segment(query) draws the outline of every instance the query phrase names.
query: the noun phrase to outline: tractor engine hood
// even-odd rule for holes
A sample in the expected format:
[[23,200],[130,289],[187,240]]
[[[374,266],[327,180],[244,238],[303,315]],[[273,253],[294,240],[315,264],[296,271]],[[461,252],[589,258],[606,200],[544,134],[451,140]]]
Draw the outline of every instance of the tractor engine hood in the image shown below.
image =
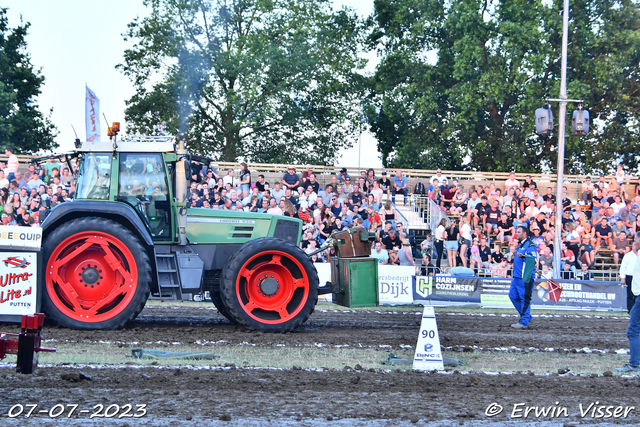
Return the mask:
[[234,212],[199,208],[188,208],[187,213],[187,220],[186,235],[190,245],[207,244],[242,244],[248,241],[263,237],[276,237],[289,241],[297,246],[300,242],[302,222],[298,219],[276,215],[233,211]]

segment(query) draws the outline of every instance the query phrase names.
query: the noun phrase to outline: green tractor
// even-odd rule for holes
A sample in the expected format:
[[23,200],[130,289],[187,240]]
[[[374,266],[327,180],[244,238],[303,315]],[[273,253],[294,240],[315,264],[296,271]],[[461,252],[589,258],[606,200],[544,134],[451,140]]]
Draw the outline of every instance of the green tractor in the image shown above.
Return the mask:
[[60,326],[76,329],[119,329],[137,317],[151,295],[165,299],[182,300],[184,294],[199,294],[208,291],[218,311],[229,320],[250,329],[268,332],[287,332],[302,324],[313,312],[319,294],[332,292],[327,288],[320,288],[317,271],[309,258],[299,247],[302,222],[291,217],[190,207],[189,198],[191,157],[181,142],[168,137],[139,137],[125,141],[93,143],[76,141],[77,150],[67,157],[67,162],[78,156],[80,160],[75,200],[54,207],[43,222],[42,307],[48,318]]

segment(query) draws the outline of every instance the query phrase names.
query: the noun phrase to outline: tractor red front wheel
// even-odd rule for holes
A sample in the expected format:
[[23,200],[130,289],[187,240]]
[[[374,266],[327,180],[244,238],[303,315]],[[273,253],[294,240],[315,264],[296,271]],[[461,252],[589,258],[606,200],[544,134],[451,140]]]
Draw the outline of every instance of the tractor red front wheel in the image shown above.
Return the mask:
[[317,302],[319,281],[315,267],[304,252],[290,243],[276,238],[264,238],[248,242],[235,252],[223,270],[222,276],[221,293],[230,314],[245,327],[266,332],[287,332],[302,324],[311,315]]
[[101,218],[84,218],[70,221],[55,229],[46,239],[44,245],[45,273],[45,291],[43,297],[43,307],[49,318],[60,326],[78,329],[118,329],[136,317],[142,309],[149,295],[150,277],[150,262],[145,250],[135,236],[123,226],[113,221]]

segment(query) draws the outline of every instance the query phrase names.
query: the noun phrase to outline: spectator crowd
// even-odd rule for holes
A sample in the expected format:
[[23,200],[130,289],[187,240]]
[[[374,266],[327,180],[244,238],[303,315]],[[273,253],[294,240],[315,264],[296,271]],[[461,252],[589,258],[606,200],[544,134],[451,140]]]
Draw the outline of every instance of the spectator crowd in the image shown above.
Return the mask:
[[61,203],[71,201],[75,193],[76,182],[77,162],[70,164],[63,164],[51,159],[42,165],[30,164],[27,171],[23,174],[19,169],[20,164],[17,157],[10,148],[5,148],[5,155],[9,158],[6,163],[0,163],[0,206],[2,225],[31,226],[38,226],[50,210]]
[[[528,175],[521,183],[512,172],[501,188],[494,183],[466,188],[455,179],[449,180],[438,170],[431,180],[424,194],[448,216],[422,244],[423,253],[434,258],[436,268],[440,268],[445,252],[450,266],[461,266],[476,269],[494,276],[509,277],[518,243],[515,237],[515,228],[524,225],[538,249],[538,273],[540,277],[553,278],[553,258],[556,218],[556,195],[551,187],[540,188]],[[592,270],[597,260],[610,258],[612,262],[604,267],[618,268],[623,258],[631,249],[634,234],[640,230],[640,188],[636,183],[633,194],[628,194],[623,184],[625,180],[624,172],[620,166],[616,175],[608,183],[603,173],[595,183],[589,176],[581,186],[580,197],[577,201],[568,197],[566,185],[562,192],[561,256],[560,277],[567,279],[589,280],[593,278]]]
[[[399,169],[390,178],[384,170],[379,178],[371,168],[352,177],[344,167],[323,186],[310,168],[299,175],[293,166],[277,181],[269,183],[261,173],[254,182],[246,164],[242,162],[239,170],[229,169],[223,175],[213,166],[193,161],[190,200],[191,207],[274,214],[299,218],[304,222],[301,246],[307,253],[316,252],[334,232],[361,225],[375,236],[372,246],[372,257],[382,264],[399,265],[415,265],[410,236],[394,207],[398,195],[406,204],[409,191],[408,179]],[[455,179],[448,180],[439,168],[430,180],[416,183],[413,193],[429,199],[447,215],[420,245],[423,273],[438,272],[445,255],[450,267],[463,266],[501,277],[509,277],[517,244],[515,228],[524,224],[538,249],[538,270],[540,277],[552,277],[556,198],[552,187],[541,188],[527,175],[522,182],[517,180],[514,173],[501,185],[490,183],[466,188]],[[616,175],[608,183],[604,174],[594,181],[589,177],[582,183],[579,201],[567,196],[567,186],[563,187],[562,198],[561,274],[562,278],[588,280],[593,276],[590,271],[598,259],[611,258],[613,268],[619,266],[626,254],[630,252],[634,234],[640,231],[640,187],[636,184],[631,195],[624,188],[625,172],[619,167]],[[8,147],[5,151],[8,161],[0,164],[0,207],[3,225],[33,226],[40,224],[52,207],[72,200],[75,194],[78,161],[60,163],[55,157],[39,165],[31,164],[23,175],[17,158]],[[315,262],[327,262],[334,253],[331,245],[313,256]]]

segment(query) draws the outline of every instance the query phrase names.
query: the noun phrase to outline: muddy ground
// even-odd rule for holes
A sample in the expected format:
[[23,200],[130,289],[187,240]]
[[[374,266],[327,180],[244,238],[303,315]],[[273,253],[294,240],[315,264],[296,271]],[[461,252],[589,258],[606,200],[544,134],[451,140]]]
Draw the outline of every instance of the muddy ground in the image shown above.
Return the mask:
[[[370,310],[345,311],[329,304],[320,304],[307,322],[294,332],[286,334],[265,334],[249,331],[231,324],[206,303],[182,308],[174,305],[169,307],[155,305],[146,308],[130,327],[119,331],[73,331],[52,326],[46,328],[46,338],[59,341],[84,342],[104,341],[128,343],[135,342],[143,343],[172,342],[190,343],[223,342],[228,346],[245,342],[266,347],[285,346],[312,346],[318,344],[330,346],[348,345],[352,347],[389,345],[393,350],[406,346],[415,346],[421,318],[419,308],[409,308],[405,311],[389,311],[382,307]],[[437,316],[441,345],[445,347],[480,347],[485,349],[511,347],[526,349],[531,347],[540,349],[551,348],[579,349],[585,348],[613,351],[629,347],[625,333],[629,317],[624,313],[614,316],[601,316],[597,313],[545,315],[533,318],[530,330],[523,332],[509,327],[519,319],[512,313],[505,310],[498,314],[465,313],[451,309],[451,313],[438,311]]]
[[[64,425],[87,425],[96,405],[112,406],[113,423],[160,425],[192,424],[249,425],[310,425],[329,424],[350,426],[434,424],[445,425],[477,425],[509,421],[514,405],[567,407],[556,416],[536,416],[534,411],[516,421],[550,425],[575,425],[602,421],[597,412],[581,415],[590,404],[629,407],[626,417],[606,418],[607,423],[638,424],[640,420],[640,378],[603,375],[558,375],[459,373],[429,373],[357,369],[333,370],[268,369],[227,367],[217,368],[107,366],[103,367],[42,367],[32,376],[19,375],[7,366],[0,368],[0,425],[58,425],[69,412],[69,406],[59,418],[50,419],[48,411],[55,405],[78,404],[77,412],[63,421]],[[390,312],[383,308],[353,312],[335,311],[331,305],[320,305],[306,324],[294,333],[275,335],[248,332],[229,323],[208,305],[154,306],[146,308],[133,325],[122,331],[84,332],[47,326],[44,337],[60,342],[163,343],[217,343],[221,345],[235,345],[246,342],[267,348],[279,346],[349,345],[353,347],[390,346],[392,350],[415,345],[421,315],[418,311]],[[535,318],[529,331],[517,331],[508,327],[518,319],[510,316],[463,313],[451,314],[439,312],[437,318],[442,346],[455,348],[475,347],[480,352],[497,348],[544,348],[615,350],[629,348],[625,333],[628,317],[624,314],[611,316],[560,314]],[[22,415],[10,421],[7,414],[14,405],[39,404],[30,419]],[[126,403],[133,405],[131,414],[135,414],[136,405],[146,405],[146,415],[140,418],[124,417]],[[505,409],[496,417],[487,417],[484,412],[494,401]],[[97,417],[94,422],[100,425],[108,421]],[[616,408],[609,408],[613,416]]]

